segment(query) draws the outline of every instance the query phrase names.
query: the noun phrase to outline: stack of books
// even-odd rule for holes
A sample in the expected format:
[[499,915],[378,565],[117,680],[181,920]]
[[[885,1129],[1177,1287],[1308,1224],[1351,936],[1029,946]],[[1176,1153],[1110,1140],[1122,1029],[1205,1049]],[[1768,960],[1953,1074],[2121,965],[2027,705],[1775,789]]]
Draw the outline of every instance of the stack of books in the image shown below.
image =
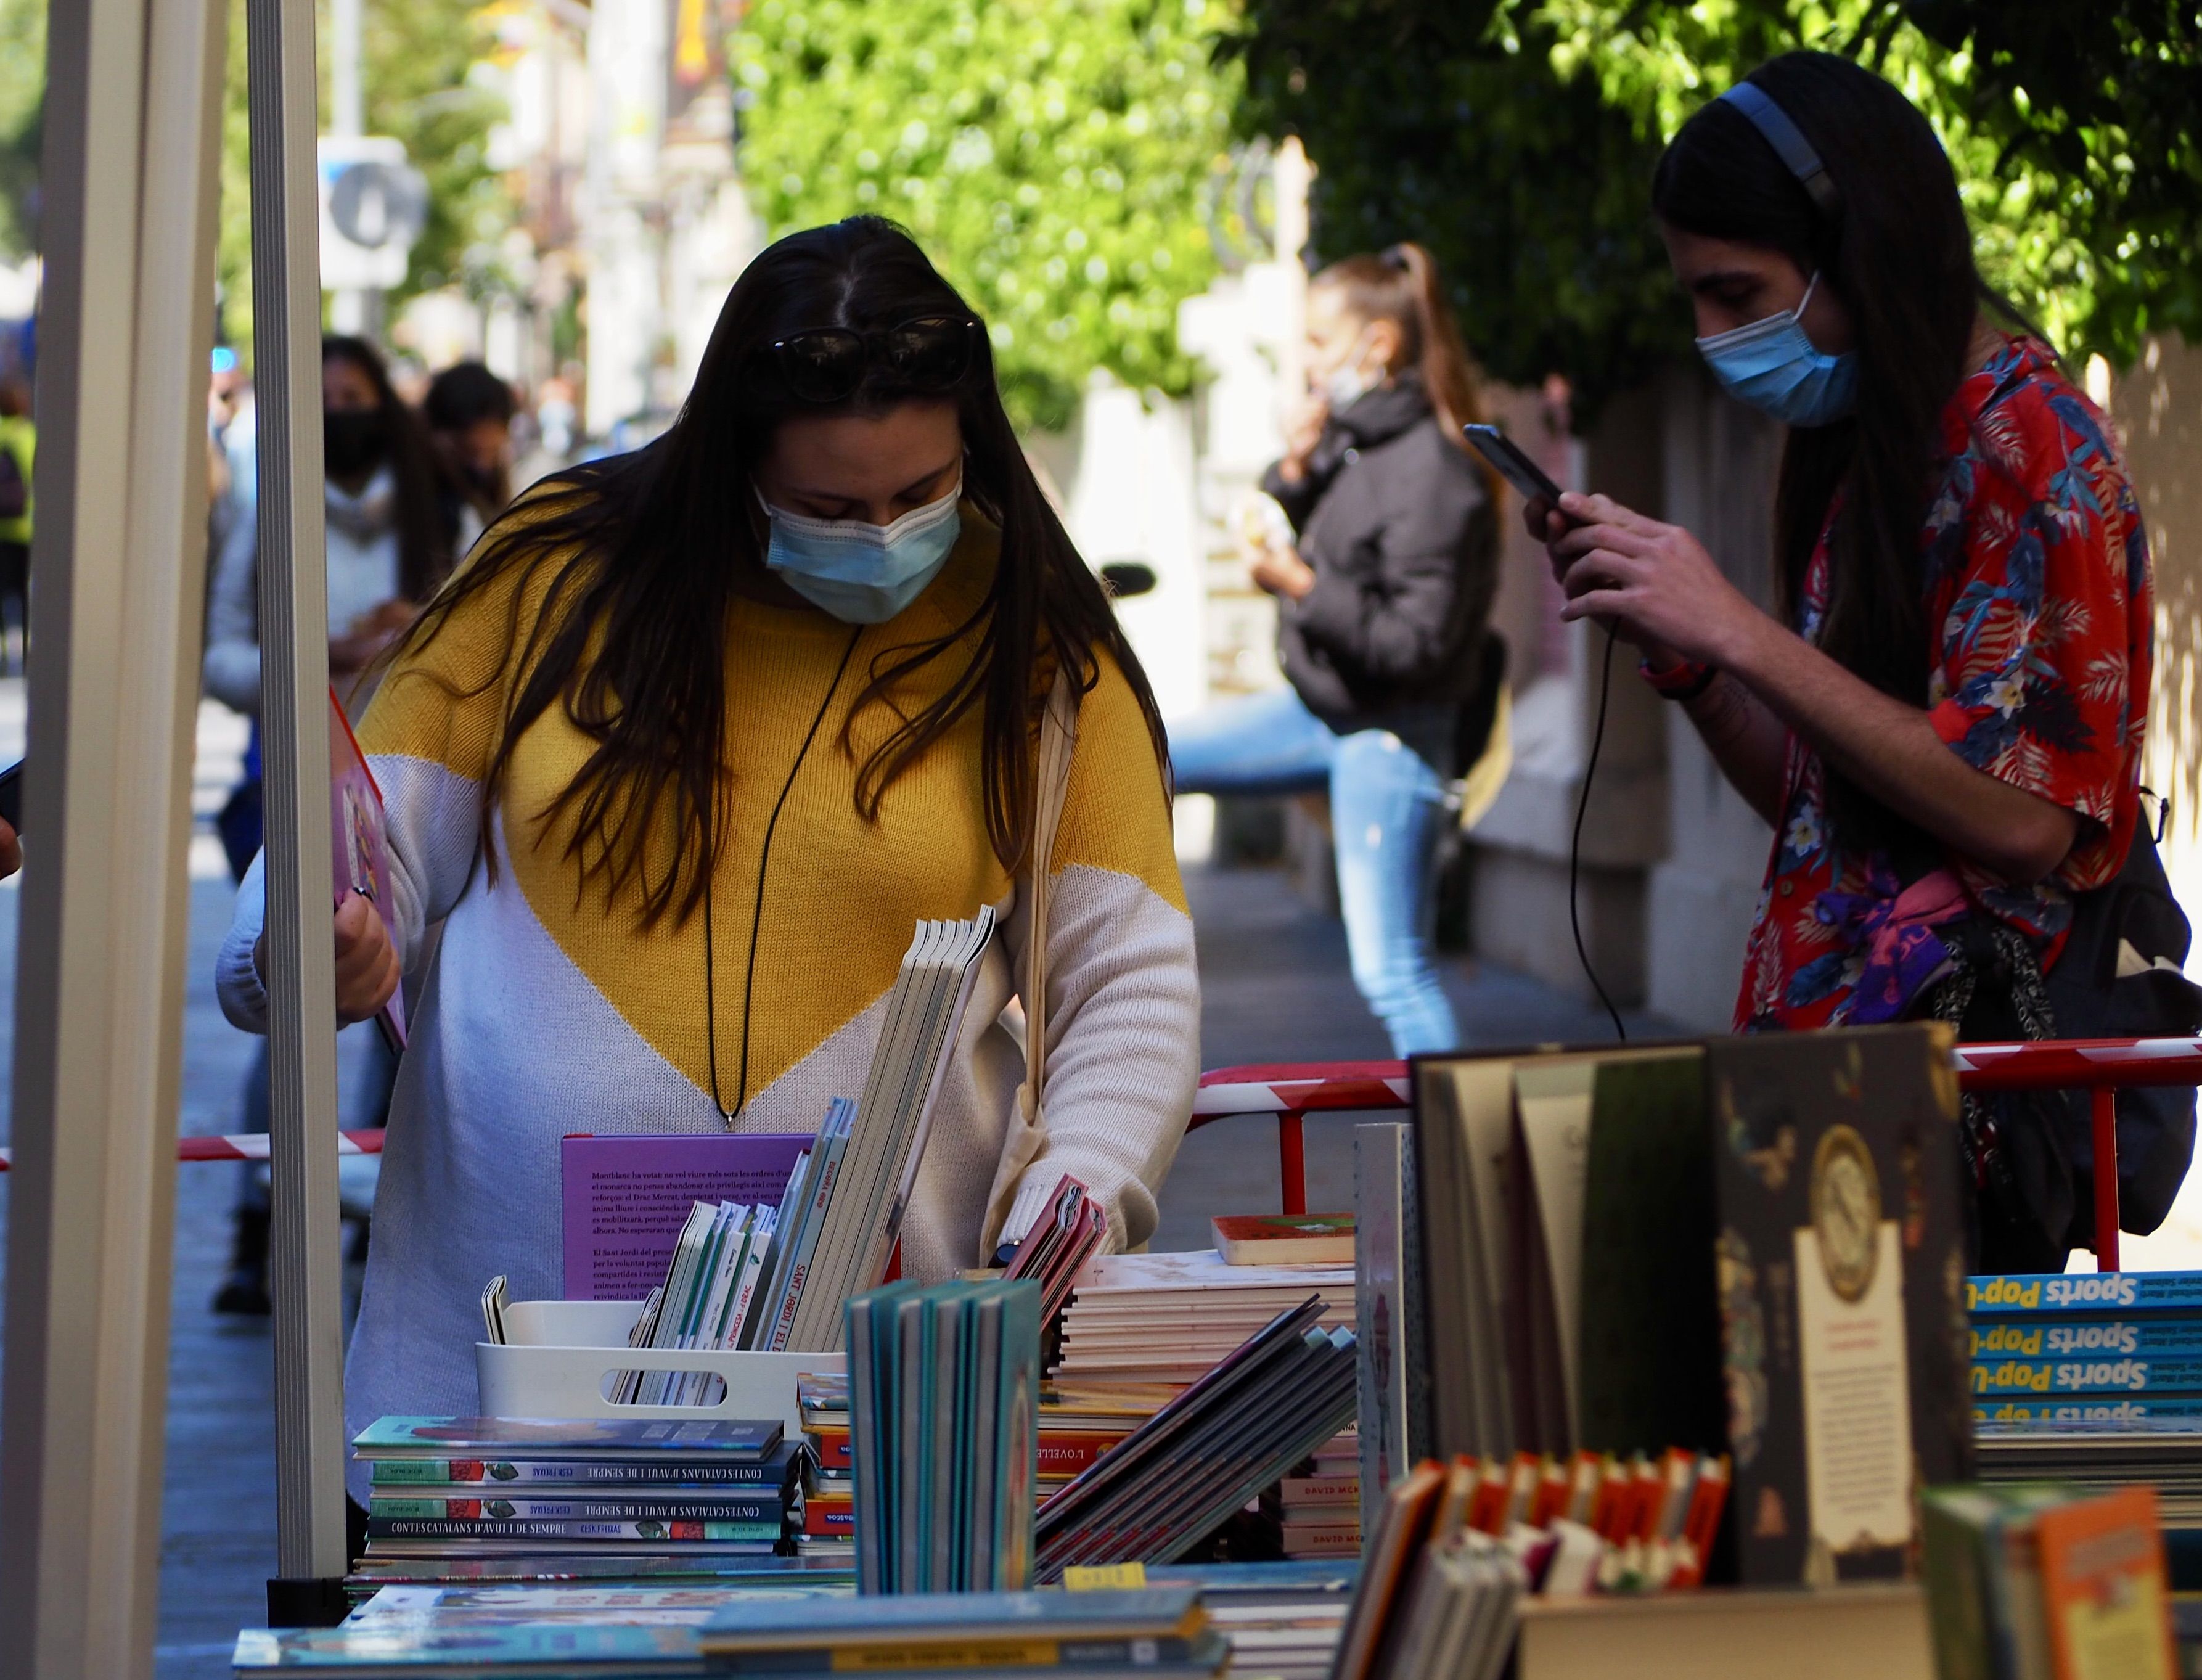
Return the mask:
[[1963,1488],[1930,1490],[1924,1498],[1925,1569],[1937,1665],[1943,1680],[2171,1680],[2181,1670],[2154,1494],[2144,1486],[2090,1496],[2054,1486],[2001,1488]]
[[986,1593],[1028,1586],[1032,1576],[1039,1331],[1039,1287],[1027,1279],[922,1286],[904,1282],[853,1296],[846,1304],[857,1564],[860,1586],[866,1594]]
[[1137,1675],[1140,1680],[1204,1680],[1222,1671],[1229,1650],[1224,1636],[1210,1626],[1196,1588],[1180,1586],[1065,1592],[983,1592],[891,1595],[837,1604],[826,1614],[814,1603],[745,1604],[730,1607],[705,1624],[696,1643],[713,1671],[763,1680],[809,1680],[809,1677],[853,1671],[877,1677],[942,1677],[1071,1669],[1091,1680]]
[[1351,1329],[1322,1328],[1326,1303],[1312,1294],[1274,1319],[1215,1365],[1040,1509],[1037,1535],[1041,1578],[1053,1580],[1069,1568],[1133,1561],[1168,1562],[1186,1556],[1222,1524],[1351,1422],[1355,1401],[1354,1339]]
[[1916,1573],[1919,1530],[1911,1487],[1964,1482],[1972,1469],[1952,1035],[1940,1025],[1919,1024],[1644,1046],[1417,1058],[1409,1148],[1357,1136],[1366,1343],[1363,1501],[1424,1457],[1511,1466],[1521,1453],[1571,1464],[1581,1451],[1624,1461],[1675,1452],[1734,1465],[1736,1543],[1722,1576],[1751,1586],[1907,1577]]
[[1975,1276],[1966,1282],[1974,1419],[1984,1439],[2031,1434],[2040,1425],[2090,1425],[2109,1433],[2144,1433],[2168,1421],[2178,1434],[2202,1419],[2202,1271]]
[[1350,1430],[1334,1438],[1281,1481],[1273,1500],[1280,1527],[1280,1547],[1286,1559],[1356,1558],[1361,1552],[1360,1494],[1357,1435]]
[[854,1583],[799,1576],[674,1586],[387,1586],[368,1599],[337,1630],[248,1630],[239,1637],[235,1662],[243,1674],[338,1672],[362,1677],[488,1673],[674,1677],[734,1672],[822,1674],[838,1670],[1001,1676],[1022,1672],[1135,1669],[1142,1680],[1205,1680],[1227,1649],[1238,1680],[1324,1680],[1351,1589],[1351,1570],[1290,1565],[1226,1565],[1156,1570],[1146,1591],[959,1595],[951,1606],[917,1595],[853,1602]]
[[845,1561],[853,1571],[855,1559],[853,1458],[850,1428],[847,1376],[836,1372],[804,1374],[798,1378],[798,1394],[807,1454],[804,1521],[794,1542],[798,1555]]
[[[1089,1263],[1063,1315],[1058,1354],[1048,1388],[1058,1406],[1085,1408],[1091,1432],[1100,1435],[1109,1418],[1135,1424],[1150,1417],[1275,1317],[1314,1294],[1322,1300],[1318,1323],[1326,1329],[1353,1327],[1355,1275],[1351,1264],[1233,1264],[1217,1249],[1186,1253],[1102,1256]],[[1322,1447],[1328,1474],[1351,1473],[1357,1439],[1350,1431]],[[1075,1474],[1086,1467],[1073,1453],[1047,1454],[1044,1413],[1043,1472],[1059,1465]],[[1298,1522],[1319,1524],[1334,1541],[1340,1526],[1335,1511],[1327,1510]],[[1286,1545],[1286,1556],[1332,1554],[1322,1547]],[[1339,1235],[1334,1229],[1320,1237],[1335,1253]]]
[[1212,1625],[1225,1634],[1230,1647],[1229,1672],[1233,1680],[1328,1680],[1357,1571],[1353,1563],[1257,1562],[1169,1565],[1143,1571],[1150,1585],[1187,1584],[1198,1588]]
[[771,1557],[800,1523],[802,1446],[784,1440],[778,1421],[675,1422],[386,1417],[355,1440],[354,1455],[371,1465],[367,1552],[355,1568],[362,1579],[423,1583],[469,1580],[570,1578],[578,1573],[647,1577],[707,1575],[727,1559]]

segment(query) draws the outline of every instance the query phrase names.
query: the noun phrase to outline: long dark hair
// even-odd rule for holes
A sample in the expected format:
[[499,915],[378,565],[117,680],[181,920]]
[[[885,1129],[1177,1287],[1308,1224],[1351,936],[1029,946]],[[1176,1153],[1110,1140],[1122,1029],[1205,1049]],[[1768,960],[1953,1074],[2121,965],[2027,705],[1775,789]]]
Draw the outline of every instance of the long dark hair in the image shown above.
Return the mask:
[[[1952,168],[1926,118],[1887,80],[1843,56],[1798,50],[1769,61],[1748,77],[1787,115],[1820,156],[1840,198],[1833,213],[1822,211],[1750,121],[1726,100],[1708,103],[1684,124],[1657,166],[1652,200],[1661,220],[1691,233],[1778,249],[1838,295],[1853,322],[1860,367],[1855,415],[1829,426],[1791,429],[1781,463],[1775,518],[1778,578],[1793,618],[1810,556],[1838,492],[1842,499],[1831,540],[1830,592],[1818,645],[1845,667],[1887,694],[1923,705],[1931,646],[1923,594],[1920,537],[1944,452],[1940,416],[1964,377],[1977,314],[1984,302],[2019,320],[1981,281]],[[1834,805],[1870,828],[1883,815],[1844,788]]]
[[374,388],[386,433],[394,485],[392,509],[398,545],[400,596],[415,603],[427,601],[452,570],[455,533],[445,514],[440,492],[441,475],[421,422],[396,392],[381,355],[368,340],[347,335],[328,334],[321,339],[321,362],[342,361],[356,368]]
[[[1151,690],[1100,587],[1044,498],[1004,410],[982,331],[968,374],[949,393],[920,392],[874,364],[849,400],[826,409],[799,404],[777,379],[769,346],[797,332],[831,326],[876,332],[918,318],[974,313],[904,231],[868,215],[785,237],[755,258],[729,292],[687,400],[669,431],[642,451],[573,469],[530,495],[477,545],[474,556],[409,633],[399,651],[425,645],[471,596],[516,573],[509,622],[515,681],[482,794],[483,837],[521,734],[555,702],[596,747],[545,816],[574,809],[577,820],[568,854],[609,894],[636,885],[645,925],[694,911],[725,836],[725,632],[738,569],[764,570],[750,480],[781,420],[794,412],[877,412],[936,393],[954,400],[966,449],[963,495],[1000,531],[999,559],[985,598],[967,621],[935,640],[877,655],[851,711],[886,703],[900,722],[858,769],[857,809],[874,819],[885,791],[974,706],[982,706],[982,784],[989,842],[1005,869],[1022,867],[1032,842],[1036,729],[1047,678],[1058,661],[1087,693],[1099,678],[1096,652],[1105,649],[1132,686],[1161,762],[1164,735]],[[932,701],[904,716],[892,691],[976,635],[969,659]],[[648,841],[664,810],[676,837],[669,864],[654,869]],[[542,606],[531,622],[521,610],[540,581]]]
[[[1338,288],[1347,312],[1361,321],[1392,321],[1401,333],[1400,363],[1416,373],[1448,442],[1464,453],[1470,452],[1461,427],[1484,421],[1486,415],[1475,369],[1444,292],[1434,258],[1421,245],[1404,240],[1379,254],[1358,253],[1328,265],[1312,278],[1310,286]],[[1496,505],[1499,482],[1479,457],[1472,457],[1486,482],[1487,498]]]

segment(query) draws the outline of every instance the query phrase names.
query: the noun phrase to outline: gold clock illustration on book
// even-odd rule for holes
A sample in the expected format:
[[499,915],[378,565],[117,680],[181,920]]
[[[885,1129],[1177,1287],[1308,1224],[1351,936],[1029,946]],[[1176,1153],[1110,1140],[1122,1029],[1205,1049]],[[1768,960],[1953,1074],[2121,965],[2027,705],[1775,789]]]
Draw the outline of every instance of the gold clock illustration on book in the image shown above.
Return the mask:
[[1855,1305],[1871,1287],[1877,1262],[1881,1200],[1876,1170],[1869,1147],[1858,1132],[1846,1124],[1834,1124],[1822,1135],[1815,1151],[1810,1188],[1810,1211],[1822,1267],[1829,1286],[1840,1300]]

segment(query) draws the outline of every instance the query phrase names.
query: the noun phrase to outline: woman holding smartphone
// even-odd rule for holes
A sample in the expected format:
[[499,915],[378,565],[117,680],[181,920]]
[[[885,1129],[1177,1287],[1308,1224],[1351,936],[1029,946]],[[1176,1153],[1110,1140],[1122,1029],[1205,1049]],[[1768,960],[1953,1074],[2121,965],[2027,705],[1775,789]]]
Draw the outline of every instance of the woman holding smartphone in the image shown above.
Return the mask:
[[[365,1287],[346,1373],[349,1419],[471,1412],[480,1291],[498,1272],[521,1299],[560,1293],[559,1138],[570,1132],[815,1131],[832,1097],[860,1095],[914,923],[998,908],[1006,937],[986,958],[939,1092],[900,1245],[907,1276],[947,1277],[1028,1229],[1065,1173],[1105,1207],[1112,1248],[1145,1240],[1198,1079],[1198,1002],[1192,935],[1173,856],[1159,724],[1147,686],[1104,595],[1042,496],[1000,403],[985,327],[898,228],[862,217],[786,238],[753,260],[730,292],[687,402],[669,433],[644,450],[558,475],[498,522],[402,640],[358,734],[386,798],[392,862],[392,921],[352,899],[337,911],[339,1011],[362,1019],[386,1000],[401,970],[429,964],[393,1101]],[[1029,878],[1048,869],[1046,1130],[1034,1138],[1015,1103],[1024,1056],[998,1020],[1024,958]],[[1053,855],[1033,858],[1040,715],[1060,668],[1083,694]],[[261,869],[255,864],[219,963],[220,994],[233,1022],[263,1030]],[[445,922],[433,958],[423,930]]]
[[[1687,122],[1658,165],[1652,197],[1677,278],[1694,306],[1701,352],[1729,392],[1789,424],[1775,517],[1780,612],[1763,613],[1730,584],[1693,534],[1598,496],[1568,495],[1528,510],[1569,599],[1565,616],[1605,621],[1643,650],[1645,679],[1684,708],[1733,784],[1774,827],[1774,843],[1734,1011],[1739,1029],[1795,1029],[1933,1016],[1959,1023],[1966,1038],[2042,1037],[2049,1021],[2042,981],[2070,928],[2074,895],[2110,881],[2134,844],[2152,660],[2151,568],[2137,501],[2108,426],[2045,348],[1983,286],[1952,172],[1928,124],[1888,82],[1844,58],[1797,52],[1773,61]],[[1980,1196],[1982,1270],[2062,1270],[2057,1163],[2033,1157],[2042,1127],[2014,1139],[1969,1099],[1965,1139]]]
[[1170,758],[1178,792],[1234,794],[1328,793],[1339,896],[1355,982],[1401,1055],[1452,1047],[1458,1030],[1434,961],[1434,870],[1454,781],[1481,743],[1459,740],[1462,710],[1484,679],[1480,662],[1498,561],[1496,480],[1468,449],[1460,427],[1482,419],[1476,382],[1431,258],[1418,245],[1404,244],[1329,265],[1310,282],[1307,363],[1313,394],[1293,427],[1287,453],[1262,480],[1289,528],[1249,544],[1252,580],[1278,599],[1280,658],[1289,687],[1221,703],[1170,727]]

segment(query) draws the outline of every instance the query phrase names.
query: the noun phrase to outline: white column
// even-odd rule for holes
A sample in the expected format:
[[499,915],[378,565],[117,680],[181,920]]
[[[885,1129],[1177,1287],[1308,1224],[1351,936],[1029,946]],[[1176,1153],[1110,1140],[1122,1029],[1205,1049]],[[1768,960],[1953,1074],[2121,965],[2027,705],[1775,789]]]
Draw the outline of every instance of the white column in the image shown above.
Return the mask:
[[[267,911],[264,966],[270,1005],[271,1253],[276,1388],[278,1577],[286,1583],[332,1582],[345,1571],[339,1229],[335,1144],[337,1100],[330,859],[328,709],[320,377],[314,12],[309,0],[247,0],[258,490],[259,617],[262,648]],[[286,1618],[308,1619],[313,1593],[303,1587]]]
[[26,833],[28,858],[19,942],[4,1389],[0,1438],[0,1676],[150,1677],[156,1628],[176,1123],[186,925],[191,742],[201,638],[206,514],[204,416],[226,8],[220,0],[78,0],[54,9],[50,35],[43,177],[45,270],[37,406],[40,431]]

